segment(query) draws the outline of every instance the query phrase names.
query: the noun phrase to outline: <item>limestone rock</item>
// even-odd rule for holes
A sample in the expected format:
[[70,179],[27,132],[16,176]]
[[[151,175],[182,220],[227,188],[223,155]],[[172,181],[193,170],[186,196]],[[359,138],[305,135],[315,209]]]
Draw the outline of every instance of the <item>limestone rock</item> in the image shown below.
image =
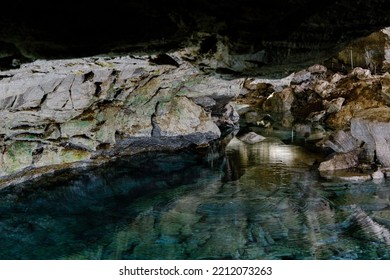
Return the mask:
[[193,98],[193,101],[198,105],[199,105],[207,110],[211,110],[216,104],[216,101],[210,97],[206,96],[200,96],[202,97],[197,97]]
[[390,107],[382,107],[380,108],[374,108],[365,110],[358,113],[351,121],[351,132],[352,136],[361,141],[365,142],[367,152],[371,155],[373,159],[375,158],[384,166],[390,166]]
[[342,97],[338,97],[338,98],[333,99],[330,101],[325,100],[324,99],[323,104],[326,110],[326,113],[330,114],[332,113],[336,113],[340,111],[345,100],[346,99]]
[[268,89],[270,86],[275,92],[279,92],[281,91],[285,88],[291,85],[292,80],[295,75],[294,73],[293,73],[288,76],[284,77],[280,79],[265,79],[267,78],[262,79],[258,78],[254,79],[246,79],[243,85],[244,87],[245,88],[252,91],[257,90],[261,90]]
[[[235,123],[239,120],[235,120],[238,116],[238,114],[229,102],[238,96],[241,90],[243,82],[243,79],[228,81],[210,76],[197,75],[199,76],[194,76],[190,79],[181,83],[178,90],[177,95],[187,97],[193,100],[196,104],[205,106],[205,109],[211,112],[213,116],[220,117],[222,119],[216,121],[220,124],[229,123]],[[226,113],[227,111],[229,116],[227,117]]]
[[387,71],[382,77],[381,81],[382,89],[381,94],[383,98],[386,102],[387,105],[390,105],[390,75]]
[[331,81],[329,81],[333,84],[334,84],[338,83],[341,80],[347,76],[343,75],[339,74],[341,73],[336,73],[331,77]]
[[319,170],[320,171],[330,171],[351,168],[357,166],[359,162],[357,152],[355,151],[351,151],[353,152],[346,153],[336,154],[330,159],[326,161],[320,163]]
[[345,99],[339,111],[330,114],[326,121],[327,125],[335,130],[348,128],[350,126],[351,120],[357,114],[367,109],[381,107],[385,106],[385,102],[380,93],[379,82],[378,78],[369,78],[356,82],[350,77],[345,80],[342,85],[338,86],[335,93],[339,92],[344,93]]
[[310,73],[317,74],[322,74],[326,73],[327,69],[324,65],[316,64],[314,65],[313,65],[307,68],[307,69]]
[[19,171],[32,165],[33,163],[33,152],[39,143],[33,142],[16,141],[8,144],[4,152],[0,156],[0,173],[2,176],[10,174]]
[[335,86],[336,85],[332,84],[325,80],[319,80],[315,83],[314,87],[314,91],[319,94],[322,98],[324,98],[328,97],[333,90],[334,90]]
[[156,123],[159,127],[161,131],[161,136],[174,136],[185,135],[195,133],[208,133],[215,134],[218,138],[220,135],[220,131],[215,123],[211,119],[210,117],[202,108],[186,97],[177,97],[172,102],[160,103],[158,104],[156,112]]
[[363,80],[370,77],[371,75],[371,71],[369,69],[365,69],[360,67],[356,67],[351,71],[352,72],[348,75],[356,77],[361,80]]
[[373,171],[372,176],[371,174],[373,180],[377,180],[380,181],[384,179],[385,178],[385,174],[380,170],[378,170],[374,172]]
[[194,144],[204,144],[219,137],[221,133],[218,124],[235,124],[239,118],[238,114],[229,102],[239,94],[243,80],[239,79],[226,80],[204,75],[188,63],[180,60],[176,65],[149,63],[147,57],[137,57],[97,58],[86,58],[48,61],[40,60],[24,65],[20,68],[1,72],[0,87],[0,139],[7,139],[0,144],[2,152],[0,156],[0,177],[15,176],[18,172],[31,170],[35,168],[62,168],[71,163],[83,162],[87,163],[121,155],[156,149],[178,149]]
[[351,132],[350,131],[338,130],[330,135],[330,137],[324,141],[323,145],[330,148],[334,151],[338,153],[347,153],[352,151],[359,147],[361,145],[361,141],[360,141],[353,137]]
[[288,87],[284,89],[280,92],[275,92],[267,98],[263,105],[263,110],[267,112],[270,112],[281,113],[290,111],[292,104],[294,101],[294,94],[292,89]]
[[305,70],[302,70],[298,72],[294,74],[294,75],[291,82],[295,84],[299,84],[301,83],[309,80],[311,76],[311,73],[309,71]]
[[248,144],[252,144],[260,142],[266,139],[266,138],[254,132],[250,132],[248,133],[243,135],[237,138],[244,142]]
[[238,113],[234,108],[234,106],[230,103],[228,103],[224,108],[224,109],[221,116],[217,119],[216,123],[220,126],[231,127],[235,127],[238,122],[240,118],[239,114]]
[[318,122],[325,116],[326,112],[325,110],[321,110],[323,111],[315,112],[311,112],[306,119],[311,122]]
[[255,125],[260,118],[259,113],[254,111],[252,111],[245,113],[245,115],[243,116],[243,120],[244,119],[246,123]]

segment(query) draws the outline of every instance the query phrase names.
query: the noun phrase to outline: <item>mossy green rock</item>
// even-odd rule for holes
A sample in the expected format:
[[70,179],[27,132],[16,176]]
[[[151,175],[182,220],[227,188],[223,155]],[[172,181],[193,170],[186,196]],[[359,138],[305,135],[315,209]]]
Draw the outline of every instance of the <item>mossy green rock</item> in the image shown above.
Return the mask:
[[8,174],[17,172],[22,170],[32,165],[33,159],[33,152],[39,143],[33,142],[17,141],[7,146],[4,152],[1,157],[0,163],[1,169],[0,174]]
[[[220,137],[220,131],[208,108],[202,107],[202,103],[194,102],[194,97],[202,96],[211,99],[211,103],[222,108],[230,100],[239,94],[241,79],[228,81],[218,78],[211,78],[200,74],[198,70],[186,61],[181,61],[180,66],[150,64],[147,57],[119,57],[115,58],[85,58],[64,60],[36,61],[20,68],[1,72],[1,76],[8,77],[0,80],[0,127],[0,148],[2,152],[0,159],[0,177],[9,175],[17,177],[17,173],[27,168],[43,170],[69,167],[69,163],[89,163],[94,161],[109,160],[111,156],[116,156],[148,150],[180,148],[193,144],[205,143]],[[153,129],[162,133],[153,133]]]

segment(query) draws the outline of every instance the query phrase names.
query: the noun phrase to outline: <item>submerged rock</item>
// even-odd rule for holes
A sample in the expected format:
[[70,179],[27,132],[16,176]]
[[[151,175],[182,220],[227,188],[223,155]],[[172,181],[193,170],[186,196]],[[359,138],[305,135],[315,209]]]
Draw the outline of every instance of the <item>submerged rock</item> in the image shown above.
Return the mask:
[[325,178],[329,180],[334,180],[350,182],[364,182],[372,180],[372,176],[370,174],[357,172],[356,171],[346,170],[334,170],[330,171],[320,171],[320,175]]

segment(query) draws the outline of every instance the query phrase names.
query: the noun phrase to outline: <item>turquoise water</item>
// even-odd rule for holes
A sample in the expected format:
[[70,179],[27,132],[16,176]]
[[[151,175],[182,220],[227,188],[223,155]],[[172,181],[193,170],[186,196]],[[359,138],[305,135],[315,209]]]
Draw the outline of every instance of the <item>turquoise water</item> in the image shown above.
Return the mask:
[[321,157],[298,146],[284,144],[276,139],[271,139],[250,146],[234,138],[225,146],[204,151],[185,151],[174,153],[151,153],[123,159],[97,168],[62,172],[31,182],[5,189],[0,192],[0,259],[390,259],[390,181],[354,183],[320,178],[317,169],[317,164]]

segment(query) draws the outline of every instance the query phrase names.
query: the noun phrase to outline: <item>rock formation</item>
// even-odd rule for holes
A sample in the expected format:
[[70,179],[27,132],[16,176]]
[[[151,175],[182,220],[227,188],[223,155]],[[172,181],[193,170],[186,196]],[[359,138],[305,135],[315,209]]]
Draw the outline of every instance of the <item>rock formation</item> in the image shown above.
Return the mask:
[[[85,164],[100,163],[118,156],[153,150],[175,150],[194,145],[204,145],[220,137],[222,129],[237,127],[241,116],[243,126],[258,128],[254,132],[274,136],[290,141],[296,140],[313,143],[319,149],[333,152],[335,156],[319,166],[321,171],[352,168],[362,164],[390,166],[389,134],[389,75],[386,71],[388,47],[388,29],[383,29],[358,42],[368,47],[373,38],[382,42],[380,52],[382,56],[376,56],[374,74],[369,64],[366,68],[341,69],[327,61],[326,65],[314,64],[279,79],[251,77],[237,78],[237,72],[241,75],[249,68],[242,63],[253,58],[242,54],[233,55],[219,35],[211,38],[209,33],[200,34],[202,40],[174,52],[143,56],[139,55],[110,57],[105,55],[61,60],[40,60],[22,65],[18,68],[0,72],[0,150],[0,176],[4,183],[13,181],[51,170]],[[209,51],[205,51],[205,42],[212,39]]]
[[188,63],[173,56],[172,60],[177,59],[177,65],[157,64],[146,57],[120,57],[112,59],[102,57],[64,60],[40,61],[24,65],[19,69],[1,72],[0,89],[0,115],[2,121],[0,125],[0,175],[3,180],[18,179],[22,171],[29,176],[34,173],[38,173],[37,168],[48,170],[68,167],[73,164],[96,163],[122,155],[151,150],[174,150],[193,145],[206,144],[210,141],[219,138],[221,132],[219,128],[233,126],[238,121],[237,114],[228,102],[239,94],[241,80],[225,80],[203,75]]
[[[382,178],[379,173],[387,175],[387,169],[390,165],[390,128],[389,75],[386,71],[388,63],[385,55],[388,51],[388,44],[384,43],[376,48],[383,54],[377,57],[377,65],[382,65],[376,69],[376,73],[371,72],[369,65],[365,68],[359,67],[341,70],[334,66],[326,67],[322,65],[316,64],[296,72],[277,82],[265,79],[247,79],[243,85],[244,90],[236,101],[241,104],[250,104],[250,108],[246,107],[242,117],[241,123],[250,130],[257,132],[265,114],[271,115],[273,120],[272,127],[274,133],[284,133],[289,141],[304,141],[305,146],[309,142],[315,145],[314,149],[327,153],[330,157],[319,165],[319,171],[324,172],[330,172],[355,168],[360,169],[364,178]],[[360,45],[369,47],[373,39],[379,36],[384,42],[388,42],[388,30],[384,29],[358,41]],[[345,171],[341,177],[348,179]],[[352,174],[349,179],[356,177],[356,173]]]
[[371,157],[380,164],[387,167],[390,167],[390,107],[381,107],[379,108],[373,108],[362,111],[355,115],[351,120],[351,132],[354,137],[364,143],[366,147],[366,150]]
[[[105,54],[125,55],[130,53],[153,54],[169,52],[185,47],[200,46],[200,55],[188,57],[200,68],[221,72],[226,71],[250,74],[256,72],[262,76],[275,75],[281,76],[323,61],[343,50],[345,45],[356,39],[390,25],[388,2],[384,0],[370,0],[355,2],[348,0],[331,0],[327,1],[307,0],[296,0],[292,1],[278,0],[268,1],[246,0],[237,1],[231,0],[215,1],[199,0],[191,1],[167,0],[163,1],[147,0],[141,2],[133,0],[114,1],[103,5],[92,2],[80,1],[76,3],[61,1],[54,5],[41,1],[30,2],[14,0],[2,3],[2,12],[0,16],[0,69],[18,67],[21,63],[38,59],[50,59],[84,57]],[[336,57],[345,67],[350,65],[350,54],[348,49],[345,54]],[[376,49],[371,47],[367,49],[368,55],[376,59]],[[365,48],[356,48],[356,55],[364,57]],[[357,56],[355,66],[359,66]]]

